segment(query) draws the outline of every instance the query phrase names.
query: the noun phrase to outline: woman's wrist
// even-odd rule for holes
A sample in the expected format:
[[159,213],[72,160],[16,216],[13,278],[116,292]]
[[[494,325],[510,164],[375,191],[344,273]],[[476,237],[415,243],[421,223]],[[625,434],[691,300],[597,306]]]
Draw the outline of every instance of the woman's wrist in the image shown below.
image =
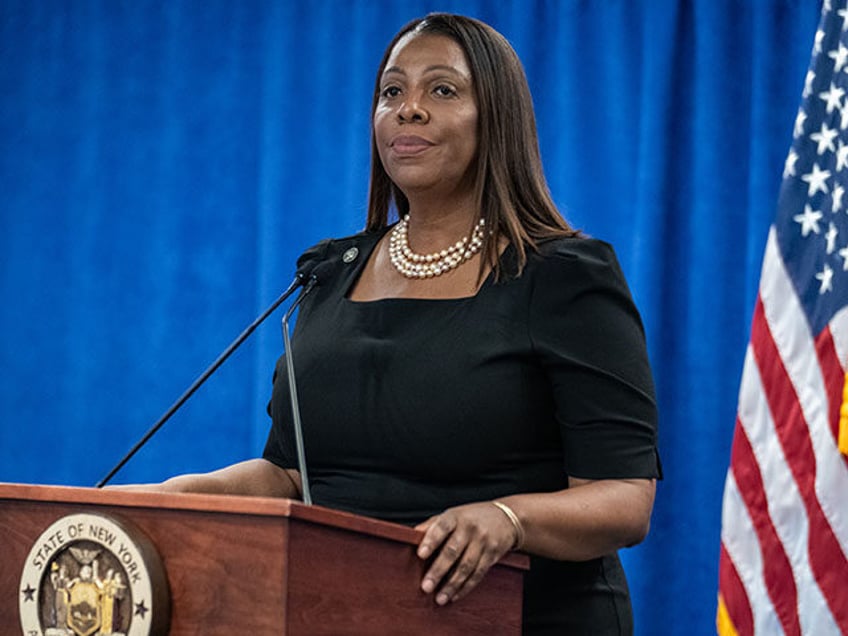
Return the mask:
[[525,532],[522,524],[520,520],[513,510],[508,505],[503,502],[495,499],[492,503],[496,507],[505,515],[513,526],[515,533],[515,540],[512,547],[513,550],[520,550],[523,546],[525,538]]

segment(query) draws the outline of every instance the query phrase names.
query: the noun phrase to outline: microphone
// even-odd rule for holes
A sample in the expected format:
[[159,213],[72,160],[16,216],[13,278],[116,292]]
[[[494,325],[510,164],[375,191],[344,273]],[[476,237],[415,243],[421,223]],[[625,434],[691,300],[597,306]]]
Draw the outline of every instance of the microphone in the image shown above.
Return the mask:
[[316,267],[303,288],[282,319],[282,329],[287,372],[287,381],[289,390],[292,413],[292,422],[295,434],[298,467],[301,477],[302,499],[306,505],[312,505],[312,501],[307,469],[303,439],[302,426],[298,400],[291,342],[288,322],[294,311],[311,291],[326,277],[332,267],[330,263],[324,262]]
[[[313,267],[313,260],[309,260],[298,269],[292,282],[286,290],[231,343],[218,357],[188,388],[115,466],[110,471],[106,476],[96,483],[95,488],[101,488],[109,482],[114,476],[150,439],[199,388],[279,305],[305,284],[314,287],[317,283],[317,279],[312,271],[318,271],[322,264]],[[305,294],[305,287],[298,298],[298,302]]]

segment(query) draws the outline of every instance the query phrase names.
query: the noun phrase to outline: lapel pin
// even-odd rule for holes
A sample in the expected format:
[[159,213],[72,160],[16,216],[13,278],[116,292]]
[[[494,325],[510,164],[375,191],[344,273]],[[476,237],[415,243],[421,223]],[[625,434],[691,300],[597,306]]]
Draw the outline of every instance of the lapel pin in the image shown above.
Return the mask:
[[344,263],[349,264],[351,263],[358,257],[359,251],[357,247],[351,247],[343,253],[342,259]]

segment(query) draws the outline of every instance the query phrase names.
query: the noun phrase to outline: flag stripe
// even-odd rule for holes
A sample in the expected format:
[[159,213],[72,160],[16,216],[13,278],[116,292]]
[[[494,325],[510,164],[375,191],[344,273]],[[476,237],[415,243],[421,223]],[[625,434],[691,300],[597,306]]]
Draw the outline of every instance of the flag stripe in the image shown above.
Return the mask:
[[[844,372],[848,366],[848,306],[836,313],[830,324],[830,330],[837,358]],[[845,418],[841,417],[837,425],[837,443],[844,464],[848,470],[848,389],[843,385],[841,402],[844,406]],[[843,379],[848,384],[848,375]]]
[[[834,398],[829,398],[822,369],[819,364],[816,348],[802,307],[783,264],[773,229],[767,242],[761,285],[761,300],[779,357],[780,364],[784,365],[803,413],[801,422],[797,422],[799,430],[810,441],[813,453],[811,462],[806,467],[809,472],[806,476],[815,481],[815,491],[829,524],[842,546],[848,546],[848,518],[845,511],[848,506],[848,474],[847,465],[837,449],[828,420],[828,403],[832,400],[841,400],[841,388]],[[776,411],[779,416],[783,417],[783,411]],[[740,391],[740,402],[743,397]]]
[[731,600],[732,592],[722,587],[721,593],[727,602],[732,603],[738,602],[747,604],[752,609],[754,634],[767,634],[771,636],[782,636],[783,632],[769,596],[763,576],[763,564],[761,550],[757,535],[747,509],[741,497],[732,470],[727,475],[722,506],[722,517],[724,521],[722,528],[722,543],[731,561],[735,566],[743,585],[746,597],[737,601]]
[[[797,589],[799,619],[803,634],[837,634],[838,630],[809,565],[806,547],[810,531],[804,503],[783,453],[752,349],[749,345],[746,357],[741,385],[738,424],[750,440],[756,464],[763,476],[762,487],[765,493],[766,507],[759,511],[770,517],[785,552],[790,562]],[[773,608],[750,599],[756,614],[774,614]],[[729,528],[726,536],[732,537],[736,524],[730,521],[729,510],[722,516]],[[740,562],[752,567],[754,563],[747,552],[745,560]],[[772,634],[768,629],[757,633]],[[731,473],[739,468],[733,465]],[[763,568],[757,565],[758,572]]]
[[[751,341],[762,376],[762,384],[775,422],[777,434],[790,469],[800,490],[809,521],[811,532],[816,539],[808,542],[808,553],[811,568],[829,606],[841,629],[848,632],[848,587],[839,581],[848,581],[848,563],[817,499],[815,482],[816,472],[816,460],[807,422],[804,418],[797,394],[764,317],[763,303],[759,302],[756,309]],[[785,305],[781,317],[787,312]]]
[[754,456],[753,450],[744,428],[737,421],[737,433],[734,438],[731,454],[731,462],[734,467],[733,471],[741,497],[748,511],[759,541],[763,556],[763,574],[767,590],[786,636],[797,636],[801,634],[800,624],[797,609],[797,592],[791,566],[769,515],[761,472]]
[[727,609],[725,605],[723,596],[719,593],[718,598],[718,605],[716,621],[716,628],[718,636],[739,636],[729,616]]
[[720,602],[724,608],[726,616],[725,625],[728,619],[731,624],[729,629],[725,627],[725,634],[739,636],[754,636],[753,615],[738,572],[729,555],[724,545],[722,543],[719,560],[719,573],[720,589],[725,590],[727,597],[722,596]]
[[[841,396],[844,382],[844,373],[837,356],[830,328],[828,327],[816,338],[815,343],[816,352],[822,372],[828,396]],[[835,444],[838,438],[839,414],[842,400],[836,399],[828,399],[828,421]]]
[[[840,425],[840,417],[846,380],[844,367],[840,362],[840,356],[837,350],[837,345],[830,326],[816,339],[816,349],[820,364],[822,368],[829,398],[829,411],[828,418],[834,445],[837,449],[837,465],[841,461],[846,471],[841,470],[841,467],[835,466],[833,470],[844,475],[848,469],[848,458],[839,447]],[[845,546],[844,535],[839,533]],[[848,504],[848,502],[843,501],[843,506]]]

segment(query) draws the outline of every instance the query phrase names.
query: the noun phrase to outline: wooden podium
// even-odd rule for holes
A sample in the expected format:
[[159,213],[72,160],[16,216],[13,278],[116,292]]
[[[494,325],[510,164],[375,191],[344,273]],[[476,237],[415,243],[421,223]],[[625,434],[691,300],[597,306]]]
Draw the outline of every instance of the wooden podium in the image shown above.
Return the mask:
[[244,497],[148,493],[0,483],[0,540],[3,546],[0,573],[0,634],[21,634],[19,603],[23,593],[21,577],[31,550],[40,535],[60,518],[79,513],[111,516],[133,526],[149,539],[162,561],[170,594],[170,635],[309,635],[389,634],[418,635],[521,634],[522,577],[529,564],[524,555],[509,555],[491,570],[476,590],[460,601],[441,608],[418,588],[425,569],[414,553],[420,534],[411,528],[288,500]]

